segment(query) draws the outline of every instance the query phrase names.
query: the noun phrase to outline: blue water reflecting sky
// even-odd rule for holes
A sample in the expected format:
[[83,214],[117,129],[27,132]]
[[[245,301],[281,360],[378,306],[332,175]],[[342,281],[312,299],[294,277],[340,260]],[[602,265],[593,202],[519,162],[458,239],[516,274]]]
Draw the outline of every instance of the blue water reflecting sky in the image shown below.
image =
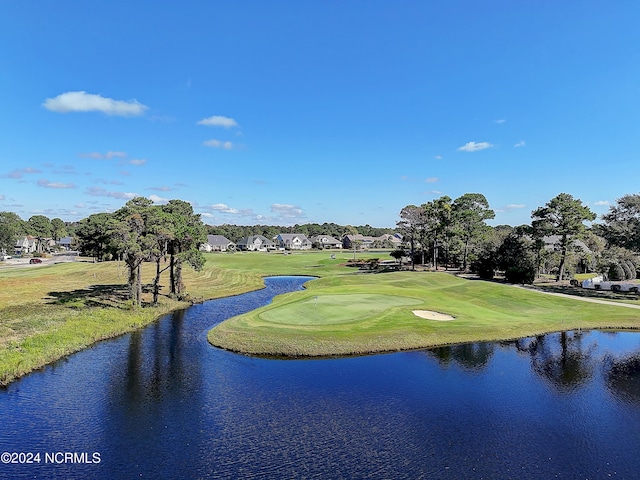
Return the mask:
[[203,304],[167,317],[144,330],[100,344],[19,381],[0,393],[0,452],[100,452],[99,464],[0,464],[0,478],[452,478],[598,478],[610,475],[630,479],[640,468],[636,447],[640,441],[640,367],[635,357],[640,353],[640,337],[637,333],[567,332],[503,343],[452,346],[438,349],[341,359],[305,360],[272,360],[238,355],[210,347],[205,332],[218,321],[269,302],[273,295],[299,288],[306,279],[288,277],[268,280],[266,290]]

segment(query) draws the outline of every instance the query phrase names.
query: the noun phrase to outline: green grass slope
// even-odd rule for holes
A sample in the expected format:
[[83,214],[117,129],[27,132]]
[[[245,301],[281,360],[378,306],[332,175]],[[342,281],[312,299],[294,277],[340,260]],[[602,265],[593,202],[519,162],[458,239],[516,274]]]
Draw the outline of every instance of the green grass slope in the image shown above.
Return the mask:
[[[271,305],[224,322],[208,332],[211,344],[230,350],[252,354],[282,356],[322,356],[360,354],[421,348],[447,344],[489,340],[503,340],[568,329],[585,328],[640,328],[640,311],[621,307],[586,303],[571,299],[550,296],[495,283],[467,280],[443,273],[400,272],[376,275],[330,276],[309,282],[305,291],[278,296]],[[431,310],[455,316],[454,321],[440,322],[419,318],[411,312],[416,309]]]

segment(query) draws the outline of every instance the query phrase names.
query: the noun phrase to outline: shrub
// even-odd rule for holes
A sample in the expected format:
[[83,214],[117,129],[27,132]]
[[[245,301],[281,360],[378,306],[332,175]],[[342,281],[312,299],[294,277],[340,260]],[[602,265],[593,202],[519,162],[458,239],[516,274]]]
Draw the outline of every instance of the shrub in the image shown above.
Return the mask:
[[535,277],[536,273],[536,268],[529,266],[514,266],[508,267],[505,271],[505,277],[506,281],[510,283],[531,284],[534,282]]
[[608,276],[609,280],[614,281],[620,281],[625,279],[625,272],[619,263],[612,263],[609,267],[608,272]]
[[630,272],[630,276],[626,279],[631,280],[638,278],[637,277],[637,270],[634,264],[631,260],[628,259],[624,261],[627,266],[628,267]]

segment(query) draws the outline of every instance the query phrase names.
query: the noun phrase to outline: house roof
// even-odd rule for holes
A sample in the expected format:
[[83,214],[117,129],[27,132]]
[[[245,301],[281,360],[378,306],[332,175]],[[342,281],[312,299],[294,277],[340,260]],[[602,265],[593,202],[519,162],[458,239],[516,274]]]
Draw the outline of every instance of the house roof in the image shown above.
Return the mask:
[[309,239],[313,242],[332,244],[341,244],[342,242],[331,236],[327,235],[317,235],[319,236],[314,236]]
[[236,245],[245,245],[254,244],[256,240],[256,239],[260,239],[261,243],[264,245],[275,245],[272,241],[265,237],[261,235],[252,235],[250,236],[244,237],[238,241]]
[[233,243],[229,239],[222,235],[207,235],[207,243],[212,246],[226,246]]
[[306,236],[305,234],[279,234],[277,238],[281,238],[280,239],[285,242],[288,241],[293,241],[296,237],[300,239],[303,243],[306,241],[308,242],[309,240]]
[[[546,247],[555,247],[560,245],[561,235],[549,235],[549,236],[542,237]],[[580,249],[586,253],[591,253],[590,249],[582,240],[578,239],[571,240],[571,244],[575,247]]]

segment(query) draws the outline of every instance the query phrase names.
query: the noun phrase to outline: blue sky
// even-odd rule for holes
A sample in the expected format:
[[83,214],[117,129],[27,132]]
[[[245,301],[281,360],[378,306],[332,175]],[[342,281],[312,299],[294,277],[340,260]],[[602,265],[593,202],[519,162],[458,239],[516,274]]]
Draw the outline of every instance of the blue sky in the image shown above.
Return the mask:
[[71,221],[120,207],[135,194],[161,202],[174,198],[190,201],[207,224],[283,224],[316,222],[393,227],[402,207],[447,195],[454,198],[465,193],[484,193],[496,213],[494,224],[529,224],[531,211],[561,192],[571,193],[601,215],[621,195],[638,192],[640,116],[640,2],[630,1],[320,1],[60,2],[2,2],[0,15],[0,210],[14,211],[26,220],[36,213]]

